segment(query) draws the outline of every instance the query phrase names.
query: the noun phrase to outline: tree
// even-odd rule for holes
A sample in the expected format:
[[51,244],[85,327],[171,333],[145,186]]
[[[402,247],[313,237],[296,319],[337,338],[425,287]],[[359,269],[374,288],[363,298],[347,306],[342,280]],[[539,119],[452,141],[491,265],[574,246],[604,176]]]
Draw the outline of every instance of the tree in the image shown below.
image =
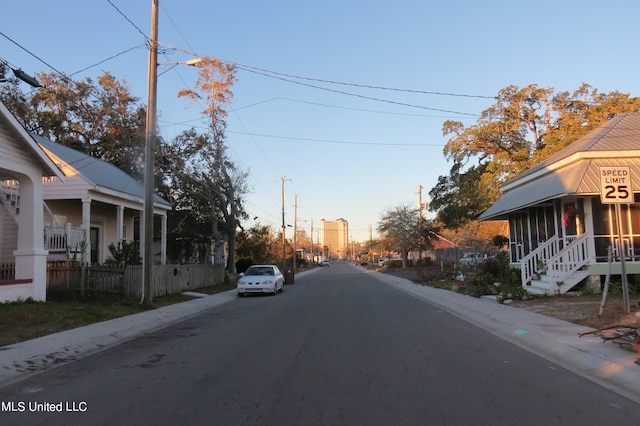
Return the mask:
[[438,220],[449,228],[456,229],[477,218],[485,209],[489,207],[491,198],[484,197],[483,189],[479,183],[486,167],[485,165],[472,166],[463,173],[459,170],[464,166],[460,163],[454,163],[449,176],[440,176],[435,187],[430,190],[429,194],[431,198],[429,209],[438,212]]
[[472,251],[487,254],[495,254],[498,248],[493,240],[498,235],[504,235],[508,234],[508,225],[507,221],[488,221],[484,222],[475,221],[471,221],[464,226],[454,230],[450,229],[442,230],[441,235],[454,243],[458,246],[466,248]]
[[603,95],[587,84],[583,85],[573,93],[561,92],[554,95],[553,89],[530,85],[526,87],[508,86],[499,92],[494,105],[483,111],[475,124],[467,128],[461,122],[447,121],[443,124],[443,134],[450,137],[444,149],[445,158],[453,163],[448,176],[440,176],[437,185],[430,191],[431,201],[429,209],[437,213],[437,219],[447,227],[454,228],[460,227],[473,220],[500,196],[499,186],[568,145],[616,114],[640,111],[640,99],[615,91]]
[[418,219],[418,210],[405,205],[402,205],[386,210],[377,226],[377,230],[383,237],[389,249],[396,250],[401,253],[403,267],[407,266],[407,259],[409,251],[422,247],[431,247],[436,234],[430,222]]
[[110,163],[136,178],[141,179],[145,129],[145,109],[136,97],[132,96],[129,87],[107,72],[98,78],[97,84],[90,78],[77,82],[55,73],[43,74],[36,76],[43,86],[27,95],[23,94],[15,84],[3,85],[0,98],[28,131]]
[[229,158],[225,144],[226,116],[225,105],[231,102],[232,95],[231,86],[235,80],[235,71],[233,67],[211,59],[205,59],[200,66],[199,77],[193,90],[183,90],[178,93],[178,97],[185,97],[193,101],[201,100],[204,93],[206,107],[203,114],[211,117],[211,135],[200,135],[193,129],[185,132],[168,145],[163,164],[172,171],[173,178],[172,187],[173,194],[180,199],[179,204],[188,205],[198,210],[201,217],[207,219],[211,226],[211,235],[215,248],[215,263],[224,263],[225,241],[228,245],[229,258],[226,263],[228,272],[235,273],[236,235],[239,221],[245,214],[242,207],[242,197],[247,191],[247,173],[243,171]]
[[261,225],[258,224],[246,230],[240,230],[237,237],[237,247],[236,251],[239,262],[243,260],[250,260],[251,264],[273,263],[277,263],[277,258],[279,252],[274,252],[273,248],[278,246],[280,241],[269,226]]

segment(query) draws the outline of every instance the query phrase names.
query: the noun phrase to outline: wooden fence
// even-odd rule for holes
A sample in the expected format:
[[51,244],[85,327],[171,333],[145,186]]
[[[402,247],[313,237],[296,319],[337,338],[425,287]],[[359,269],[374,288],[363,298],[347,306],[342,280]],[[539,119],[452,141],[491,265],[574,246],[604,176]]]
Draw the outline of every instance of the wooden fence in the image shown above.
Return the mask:
[[[104,266],[86,266],[83,273],[82,267],[70,262],[49,262],[47,266],[47,291],[64,290],[80,291],[84,276],[85,291],[94,292],[121,294],[129,298],[140,298],[142,294],[142,266],[138,265],[119,268]],[[190,290],[217,285],[223,283],[225,278],[224,266],[220,265],[200,264],[192,264],[188,265],[154,265],[152,272],[153,297],[184,292]]]

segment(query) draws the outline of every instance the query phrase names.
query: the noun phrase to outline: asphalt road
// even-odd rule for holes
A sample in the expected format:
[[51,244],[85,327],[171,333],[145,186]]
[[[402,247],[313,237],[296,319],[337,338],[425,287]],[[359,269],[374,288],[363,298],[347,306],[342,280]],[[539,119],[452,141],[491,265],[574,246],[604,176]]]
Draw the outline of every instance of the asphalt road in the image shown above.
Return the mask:
[[345,263],[334,261],[330,267],[301,278],[276,296],[240,298],[214,308],[197,317],[33,377],[0,390],[0,424],[173,425],[177,424],[218,425],[468,425],[636,425],[639,405],[486,332],[430,304],[404,293]]

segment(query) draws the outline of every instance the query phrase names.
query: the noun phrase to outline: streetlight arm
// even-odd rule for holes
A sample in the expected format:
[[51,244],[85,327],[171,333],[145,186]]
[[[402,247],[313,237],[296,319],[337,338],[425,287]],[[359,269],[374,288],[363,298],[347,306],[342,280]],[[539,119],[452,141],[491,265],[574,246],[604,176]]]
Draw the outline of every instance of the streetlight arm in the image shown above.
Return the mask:
[[190,66],[199,66],[205,61],[201,58],[196,58],[185,61],[169,62],[158,62],[157,65],[179,65],[184,64]]

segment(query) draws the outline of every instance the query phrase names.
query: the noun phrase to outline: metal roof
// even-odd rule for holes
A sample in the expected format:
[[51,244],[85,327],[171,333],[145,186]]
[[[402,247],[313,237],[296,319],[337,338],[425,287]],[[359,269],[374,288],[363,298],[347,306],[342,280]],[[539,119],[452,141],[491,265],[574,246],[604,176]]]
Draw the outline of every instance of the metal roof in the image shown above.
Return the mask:
[[[592,131],[539,164],[506,183],[502,188],[503,194],[496,202],[480,215],[479,220],[506,219],[509,213],[533,205],[553,199],[571,195],[594,195],[600,193],[599,167],[604,166],[630,166],[632,182],[640,182],[640,113],[632,113],[618,115],[602,126]],[[640,192],[640,188],[635,188],[636,192]]]
[[[97,190],[101,187],[140,198],[141,202],[144,200],[144,185],[117,167],[107,162],[83,153],[66,146],[56,143],[37,135],[32,135],[37,143],[48,150],[78,171],[88,182],[95,186]],[[158,195],[154,195],[154,202],[166,206],[170,207],[170,203]]]

